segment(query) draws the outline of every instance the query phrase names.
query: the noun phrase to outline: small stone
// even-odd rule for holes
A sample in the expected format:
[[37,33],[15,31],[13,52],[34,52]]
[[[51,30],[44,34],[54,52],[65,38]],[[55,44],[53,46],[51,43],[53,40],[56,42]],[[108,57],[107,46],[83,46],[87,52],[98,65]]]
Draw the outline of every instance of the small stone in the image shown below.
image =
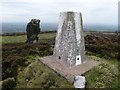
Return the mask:
[[37,40],[34,40],[33,43],[37,43]]
[[75,76],[74,87],[77,88],[85,88],[85,77],[83,76]]

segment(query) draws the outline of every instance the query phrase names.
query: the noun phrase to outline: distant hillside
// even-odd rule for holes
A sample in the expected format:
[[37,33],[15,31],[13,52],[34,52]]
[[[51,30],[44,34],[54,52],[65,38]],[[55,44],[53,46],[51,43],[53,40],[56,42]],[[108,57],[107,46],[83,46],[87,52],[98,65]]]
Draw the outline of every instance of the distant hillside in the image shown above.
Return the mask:
[[[26,32],[26,29],[27,23],[3,23],[2,26],[2,33],[7,33],[20,32]],[[41,31],[53,31],[57,30],[57,24],[55,23],[41,23],[40,27],[41,25]]]
[[[21,32],[26,32],[27,21],[25,24],[25,22],[23,23],[2,23],[2,33],[6,33]],[[84,31],[101,31],[110,32],[114,32],[118,30],[118,27],[113,25],[100,25],[90,24],[86,24],[82,27],[84,27]],[[58,26],[58,24],[56,23],[41,23],[41,31],[56,31]]]

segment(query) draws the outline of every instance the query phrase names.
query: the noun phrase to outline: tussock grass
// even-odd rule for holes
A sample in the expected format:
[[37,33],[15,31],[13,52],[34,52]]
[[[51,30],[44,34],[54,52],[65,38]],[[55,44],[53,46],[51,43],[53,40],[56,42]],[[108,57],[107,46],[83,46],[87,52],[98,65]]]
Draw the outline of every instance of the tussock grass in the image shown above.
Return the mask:
[[[38,59],[40,58],[41,55],[42,57],[47,55],[51,55],[52,53],[51,53],[53,49],[53,47],[50,46],[42,47],[45,46],[45,44],[48,45],[49,43],[48,42],[51,42],[54,41],[55,33],[43,33],[39,35],[40,43],[37,44],[34,44],[34,45],[26,45],[22,43],[25,43],[26,40],[26,35],[20,35],[20,36],[0,36],[0,39],[2,39],[2,40],[0,40],[0,43],[1,43],[6,46],[3,48],[3,63],[5,61],[5,64],[7,62],[10,65],[19,65],[20,67],[18,69],[15,69],[18,70],[18,72],[17,71],[13,70],[13,68],[11,67],[11,73],[13,71],[13,73],[17,73],[17,75],[13,75],[16,78],[16,83],[18,84],[16,86],[17,88],[33,88],[33,87],[38,88],[55,88],[55,87],[62,88],[66,88],[67,87],[73,87],[70,83],[66,81],[66,80],[57,75],[56,73],[38,61]],[[89,71],[84,74],[86,78],[86,88],[116,88],[119,87],[119,82],[118,82],[118,63],[120,63],[116,59],[113,59],[113,58],[109,58],[107,54],[106,58],[103,58],[103,54],[101,54],[99,53],[99,55],[98,54],[95,54],[95,51],[94,54],[91,54],[89,53],[87,56],[90,58],[99,61],[102,63],[98,66],[95,67]],[[7,65],[6,66],[3,66],[6,69],[4,70],[5,72],[9,70],[10,71],[10,67]],[[114,52],[114,49],[113,49],[113,52],[111,52],[112,51],[112,48],[111,51],[108,50],[105,51],[108,53],[113,53]],[[40,47],[41,42],[43,42],[42,44],[44,44],[43,46]],[[20,45],[15,43],[20,43]],[[98,50],[97,48],[93,50]],[[93,39],[90,39],[90,40],[93,40]],[[5,44],[8,44],[8,45],[5,45]],[[53,44],[50,44],[50,45],[53,45]],[[5,74],[9,76],[8,74]],[[88,44],[88,46],[90,45]],[[94,46],[93,48],[95,48]],[[25,64],[25,65],[22,65]]]
[[[73,88],[72,84],[71,84],[68,82],[63,78],[59,76],[52,70],[45,66],[39,61],[39,57],[34,57],[30,58],[34,60],[31,60],[31,63],[25,68],[20,71],[19,72],[18,76],[17,77],[17,86],[15,87],[20,88],[22,88],[20,87],[25,88]],[[30,62],[29,59],[28,57],[28,62]]]
[[90,58],[100,61],[101,63],[100,65],[95,67],[89,71],[84,74],[86,78],[86,83],[87,81],[86,85],[86,88],[118,88],[119,85],[118,80],[118,61],[114,59],[115,60],[110,60],[103,58],[102,58],[95,56],[91,56],[93,55],[89,56]]

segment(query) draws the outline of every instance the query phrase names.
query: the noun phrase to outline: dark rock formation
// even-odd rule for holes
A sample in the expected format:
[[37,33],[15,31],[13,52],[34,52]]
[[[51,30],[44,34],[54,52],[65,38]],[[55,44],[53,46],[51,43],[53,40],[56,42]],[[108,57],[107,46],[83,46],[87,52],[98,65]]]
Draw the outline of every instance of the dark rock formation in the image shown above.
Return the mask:
[[29,43],[33,43],[34,40],[38,41],[38,34],[40,33],[40,29],[39,25],[40,21],[39,19],[32,19],[27,25],[26,31],[27,33],[27,41],[25,42]]

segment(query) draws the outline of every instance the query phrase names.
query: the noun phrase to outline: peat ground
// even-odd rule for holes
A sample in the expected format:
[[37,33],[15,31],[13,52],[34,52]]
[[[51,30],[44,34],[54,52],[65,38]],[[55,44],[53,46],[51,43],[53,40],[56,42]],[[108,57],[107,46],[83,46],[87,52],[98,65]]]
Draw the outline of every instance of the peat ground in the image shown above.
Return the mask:
[[[10,40],[9,37],[15,38],[17,36],[3,36],[3,41],[1,42],[5,42],[2,45],[2,80],[6,82],[3,83],[3,87],[10,87],[8,88],[15,87],[21,87],[23,86],[18,83],[24,83],[28,84],[28,88],[30,86],[35,86],[41,85],[40,87],[46,88],[55,87],[73,87],[68,83],[64,85],[60,84],[63,81],[59,82],[54,82],[56,81],[52,78],[47,78],[49,79],[45,80],[38,81],[37,85],[34,83],[36,83],[35,80],[31,80],[30,78],[29,82],[24,80],[17,76],[23,75],[23,79],[24,78],[26,77],[23,74],[25,68],[25,72],[28,66],[29,67],[30,64],[36,61],[36,57],[41,57],[51,55],[53,54],[53,50],[55,37],[55,34],[49,34],[52,36],[46,35],[44,33],[43,37],[40,33],[40,39],[38,43],[32,44],[27,44],[23,42],[24,40],[25,42],[25,38],[21,41],[20,42],[14,39],[14,43],[8,41]],[[108,60],[120,59],[119,55],[120,47],[120,34],[118,33],[102,33],[92,32],[88,32],[86,33],[85,34],[85,41],[86,55],[92,55],[96,56],[96,55],[101,58],[105,58]],[[38,78],[46,77],[45,78],[50,76],[51,75],[55,76],[54,75],[58,78],[55,73],[50,74],[46,74],[47,71],[45,73],[41,74],[42,76]],[[92,85],[86,85],[90,88],[91,86]],[[88,74],[85,75],[88,76],[93,77]],[[68,82],[63,80],[64,83]],[[102,86],[98,85],[98,87],[102,87],[103,85]],[[40,74],[36,74],[38,77],[39,75]],[[46,81],[50,80],[49,83]],[[50,71],[50,73],[52,72],[54,71]],[[96,67],[99,69],[101,68]],[[109,88],[109,85],[105,85],[108,86]],[[38,68],[43,68],[41,67],[40,67]],[[94,86],[91,87],[95,88],[94,87]],[[21,37],[23,38],[22,35]],[[45,70],[49,70],[47,69],[46,69]],[[9,78],[14,78],[12,79]],[[33,57],[33,61],[32,59]],[[89,71],[88,73],[90,73]],[[33,77],[32,75],[31,77]],[[89,84],[89,82],[87,83]],[[5,38],[7,39],[4,39]],[[6,43],[7,42],[9,43]],[[44,66],[43,67],[44,69]],[[10,81],[11,80],[13,81]],[[30,84],[31,83],[33,84]]]

